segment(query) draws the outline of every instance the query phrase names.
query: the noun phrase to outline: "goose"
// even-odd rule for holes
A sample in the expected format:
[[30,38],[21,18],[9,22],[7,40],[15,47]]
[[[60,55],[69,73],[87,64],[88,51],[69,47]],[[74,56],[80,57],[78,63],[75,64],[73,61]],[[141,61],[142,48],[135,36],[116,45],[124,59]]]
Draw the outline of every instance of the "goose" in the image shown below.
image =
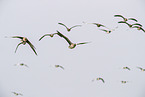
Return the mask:
[[57,23],[60,25],[64,26],[67,30],[69,32],[70,32],[72,28],[79,27],[83,26],[81,25],[76,25],[70,28],[68,28],[65,24],[61,23]]
[[29,66],[23,63],[19,63],[21,64],[15,64],[15,66],[18,65],[27,67]]
[[71,49],[72,49],[76,47],[76,45],[80,45],[90,43],[88,42],[76,43],[72,43],[68,38],[58,31],[57,30],[57,35],[58,35],[63,38],[68,42],[70,50]]
[[55,65],[56,68],[60,67],[61,68],[64,70],[64,67],[60,65]]
[[137,28],[137,30],[142,30],[144,33],[145,31],[141,26],[134,26],[131,28]]
[[15,52],[15,54],[17,50],[19,46],[19,45],[23,44],[24,46],[27,42],[29,45],[36,55],[37,55],[36,50],[35,52],[35,48],[29,40],[25,37],[18,36],[14,36],[11,38],[17,38],[21,39],[21,41],[17,46]]
[[126,83],[129,81],[121,81],[121,83],[125,84]]
[[96,80],[100,80],[104,83],[105,83],[104,79],[99,77],[100,78],[96,78]]
[[121,15],[114,15],[114,17],[119,17],[123,18],[124,21],[132,20],[136,22],[138,22],[136,19],[132,18],[126,18]]
[[20,95],[23,96],[23,94],[14,92],[11,92],[16,96]]
[[130,69],[129,67],[123,67],[123,69],[131,70]]

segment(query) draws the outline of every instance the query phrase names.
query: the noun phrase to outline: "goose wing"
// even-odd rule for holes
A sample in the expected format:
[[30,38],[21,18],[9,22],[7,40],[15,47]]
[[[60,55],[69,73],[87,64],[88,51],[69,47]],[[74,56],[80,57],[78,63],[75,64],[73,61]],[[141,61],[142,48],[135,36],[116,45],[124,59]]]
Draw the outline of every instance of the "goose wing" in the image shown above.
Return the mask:
[[19,36],[14,36],[11,38],[16,38],[23,39],[23,37]]
[[42,36],[39,40],[39,41],[46,36],[50,36],[52,34],[46,34]]
[[132,20],[138,22],[136,19],[132,18],[128,18],[128,20]]
[[59,36],[64,38],[69,44],[70,46],[72,43],[68,38],[58,31],[57,30],[57,35],[59,35]]
[[62,23],[57,23],[63,26],[67,29],[69,29],[66,25]]
[[78,45],[90,43],[91,42],[84,42],[80,43],[75,44]]
[[15,54],[19,46],[20,45],[24,42],[22,42],[18,44],[15,50]]
[[36,53],[34,45],[32,45],[32,44],[28,39],[27,42],[36,55],[38,54]]
[[133,24],[131,25],[137,25],[141,27],[142,27],[142,25],[138,23]]
[[114,15],[114,17],[120,17],[124,19],[125,21],[125,18],[121,15]]
[[107,32],[109,30],[101,29],[100,30]]
[[140,28],[141,30],[145,32],[145,30],[142,28]]
[[120,21],[117,23],[127,23],[124,21]]
[[104,79],[102,78],[98,78],[101,80],[102,80],[103,83],[105,83]]
[[139,68],[141,70],[144,68],[138,67],[136,68]]
[[77,27],[81,27],[83,25],[76,25],[72,27],[71,26],[70,30],[73,28]]
[[128,68],[127,66],[126,69],[130,70],[129,66]]

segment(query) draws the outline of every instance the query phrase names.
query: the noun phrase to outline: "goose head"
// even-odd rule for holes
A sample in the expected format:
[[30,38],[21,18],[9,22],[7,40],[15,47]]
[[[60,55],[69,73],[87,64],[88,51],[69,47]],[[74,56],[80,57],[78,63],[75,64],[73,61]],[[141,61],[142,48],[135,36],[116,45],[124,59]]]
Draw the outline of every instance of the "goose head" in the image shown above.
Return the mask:
[[73,44],[69,45],[69,48],[72,49],[76,47],[76,44],[72,43]]

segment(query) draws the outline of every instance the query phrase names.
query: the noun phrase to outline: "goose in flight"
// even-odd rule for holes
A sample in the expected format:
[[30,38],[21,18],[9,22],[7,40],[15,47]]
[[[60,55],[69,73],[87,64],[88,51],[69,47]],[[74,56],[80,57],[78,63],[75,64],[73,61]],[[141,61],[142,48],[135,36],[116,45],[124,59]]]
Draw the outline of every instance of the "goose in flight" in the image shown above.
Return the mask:
[[137,30],[142,30],[144,33],[145,31],[141,26],[134,26],[131,28],[137,28]]
[[138,22],[136,19],[132,18],[126,18],[121,15],[114,15],[114,17],[119,17],[123,18],[124,21],[132,20],[136,22]]
[[144,69],[140,67],[136,67],[138,68],[142,71],[145,71],[145,69]]
[[99,77],[100,78],[96,78],[96,80],[100,80],[104,83],[105,83],[104,79]]
[[64,67],[60,65],[55,65],[56,68],[60,67],[61,68],[64,70]]
[[42,36],[39,40],[39,41],[46,36],[48,36],[52,37],[56,34],[58,33],[54,33],[52,34],[46,34]]
[[76,45],[80,45],[90,43],[88,42],[76,43],[72,43],[68,38],[58,31],[57,30],[57,35],[58,35],[63,38],[68,42],[70,50],[71,49],[72,49],[76,47]]
[[70,32],[72,28],[79,27],[83,26],[81,25],[76,25],[70,28],[68,28],[65,24],[61,23],[57,23],[63,26],[67,29],[68,32]]
[[126,83],[129,81],[121,81],[121,83],[125,84]]
[[29,66],[23,63],[19,63],[21,64],[15,64],[15,67],[17,65],[24,66],[28,67]]
[[20,95],[23,96],[23,94],[14,92],[11,92],[16,96]]
[[35,48],[29,40],[25,37],[18,36],[14,36],[11,38],[17,38],[21,39],[21,41],[17,46],[15,52],[15,54],[17,50],[19,46],[19,45],[23,44],[24,46],[27,42],[29,45],[36,55],[37,55],[36,50],[35,52]]
[[129,67],[123,67],[123,69],[131,70],[130,69]]

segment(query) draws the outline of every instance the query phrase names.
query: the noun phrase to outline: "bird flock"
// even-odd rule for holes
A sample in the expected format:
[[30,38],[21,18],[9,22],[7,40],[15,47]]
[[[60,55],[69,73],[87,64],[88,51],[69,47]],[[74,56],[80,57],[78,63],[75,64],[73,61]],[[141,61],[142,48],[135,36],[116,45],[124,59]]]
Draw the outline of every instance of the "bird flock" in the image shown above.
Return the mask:
[[[40,41],[45,37],[47,36],[49,39],[49,37],[53,38],[55,35],[61,37],[59,38],[63,38],[68,44],[68,48],[70,49],[74,49],[76,46],[86,44],[91,43],[87,41],[85,42],[73,43],[70,39],[61,32],[57,30],[55,31],[57,32],[53,33],[46,34],[42,36],[37,40]],[[144,33],[145,31],[142,25],[143,24],[138,23],[138,20],[134,18],[127,18],[121,15],[114,15],[115,18],[119,18],[123,20],[119,21],[118,20],[118,24],[122,24],[126,25],[130,28],[136,28],[138,30],[142,30]],[[18,45],[16,47],[15,52],[15,54],[17,50],[20,45],[23,44],[23,45],[28,44],[32,50],[35,54],[36,55],[38,56],[38,54],[37,54],[35,46],[32,44],[28,38],[20,36],[13,36],[10,38],[16,38],[21,40],[20,44],[19,42]],[[106,25],[99,23],[89,23],[83,22],[83,24],[90,24],[95,25],[98,29],[99,27],[99,30],[104,32],[108,34],[114,31],[118,28],[118,26],[113,29],[108,28]],[[59,25],[64,27],[65,29],[66,27],[67,32],[71,32],[71,30],[75,29],[73,28],[78,28],[83,26],[81,25],[75,25],[71,27],[69,27],[62,23],[58,23]],[[103,81],[101,82],[105,83],[105,80],[101,77],[97,77],[93,79],[92,82],[97,81]],[[27,67],[29,66],[23,63],[17,63],[19,64],[15,64],[15,66],[23,66]],[[18,95],[23,96],[23,94],[15,92],[12,92],[14,95],[18,96],[20,96]],[[55,65],[56,68],[62,68],[60,69],[65,70],[63,66],[59,65]],[[121,68],[124,69],[125,69],[129,71],[131,70],[130,68],[126,66],[126,67]],[[140,67],[136,67],[142,71],[145,71],[145,69],[144,69]],[[124,84],[130,81],[119,81]],[[131,24],[132,23],[129,23],[129,21],[135,22]]]

